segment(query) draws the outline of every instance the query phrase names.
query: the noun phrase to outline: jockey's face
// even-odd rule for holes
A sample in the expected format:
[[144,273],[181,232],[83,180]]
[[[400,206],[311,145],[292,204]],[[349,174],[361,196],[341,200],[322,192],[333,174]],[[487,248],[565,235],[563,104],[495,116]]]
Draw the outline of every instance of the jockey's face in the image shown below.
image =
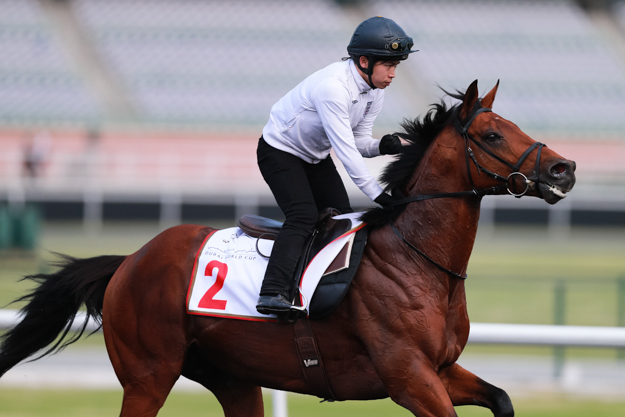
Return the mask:
[[[400,62],[399,60],[392,61],[376,61],[371,78],[371,80],[376,88],[383,89],[389,86],[395,77],[395,71]],[[363,56],[359,58],[362,68],[368,68],[368,59]],[[369,84],[369,77],[361,71],[359,70],[364,80]]]

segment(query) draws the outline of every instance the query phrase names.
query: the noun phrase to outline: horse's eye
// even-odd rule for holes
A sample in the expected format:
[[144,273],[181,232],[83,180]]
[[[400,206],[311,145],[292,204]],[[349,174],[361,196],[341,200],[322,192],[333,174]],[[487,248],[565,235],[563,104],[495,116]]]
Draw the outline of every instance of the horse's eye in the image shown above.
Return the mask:
[[492,132],[485,134],[485,136],[483,137],[485,141],[490,142],[495,142],[501,139],[502,138],[499,134]]

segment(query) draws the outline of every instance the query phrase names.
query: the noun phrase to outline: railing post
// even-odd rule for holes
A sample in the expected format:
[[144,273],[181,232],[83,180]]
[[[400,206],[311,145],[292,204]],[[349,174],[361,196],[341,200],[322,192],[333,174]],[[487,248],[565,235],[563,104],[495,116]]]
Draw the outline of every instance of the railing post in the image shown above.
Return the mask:
[[[554,288],[554,299],[553,322],[557,325],[565,325],[565,313],[566,283],[562,280],[556,280]],[[565,347],[559,346],[553,347],[554,365],[554,378],[559,379],[562,375],[565,358]]]
[[97,235],[101,232],[103,221],[103,195],[97,190],[88,190],[83,193],[83,227],[87,234]]
[[[625,327],[625,276],[621,276],[621,277],[617,279],[617,326],[621,327]],[[625,360],[625,349],[620,348],[622,349],[618,349],[617,354],[618,359]]]
[[278,390],[272,390],[272,399],[273,417],[288,417],[287,398],[287,392]]
[[234,223],[236,223],[241,216],[248,214],[254,215],[258,214],[259,203],[259,199],[257,194],[247,193],[243,194],[239,193],[235,195],[235,214]]
[[559,240],[564,240],[569,237],[571,230],[571,200],[565,200],[561,204],[549,206],[548,211],[549,216],[548,221],[548,230],[552,239]]
[[160,202],[160,213],[159,226],[160,230],[164,230],[170,227],[180,224],[182,219],[182,199],[181,194],[172,190],[161,191]]

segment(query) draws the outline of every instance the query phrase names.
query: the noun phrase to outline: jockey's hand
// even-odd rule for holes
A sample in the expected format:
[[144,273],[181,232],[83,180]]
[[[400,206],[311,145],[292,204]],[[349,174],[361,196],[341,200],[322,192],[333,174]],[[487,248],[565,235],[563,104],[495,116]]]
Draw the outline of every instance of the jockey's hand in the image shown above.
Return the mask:
[[379,148],[381,155],[394,155],[400,153],[403,147],[401,143],[400,139],[397,135],[393,134],[387,134],[382,137],[380,141]]
[[397,198],[394,197],[385,192],[383,192],[373,201],[376,203],[380,205],[384,208],[391,208],[391,206],[390,206]]

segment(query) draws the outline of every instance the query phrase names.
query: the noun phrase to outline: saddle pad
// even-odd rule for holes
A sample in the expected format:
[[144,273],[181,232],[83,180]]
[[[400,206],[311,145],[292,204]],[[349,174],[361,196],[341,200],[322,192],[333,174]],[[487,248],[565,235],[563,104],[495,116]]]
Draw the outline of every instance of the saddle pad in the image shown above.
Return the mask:
[[[214,231],[206,237],[196,256],[187,297],[187,312],[191,314],[257,321],[276,321],[276,315],[264,315],[257,312],[255,308],[268,261],[274,241],[250,237],[237,227]],[[321,278],[335,259],[345,246],[351,247],[355,234],[364,225],[357,219],[362,213],[352,213],[335,217],[351,219],[352,226],[350,230],[327,245],[311,262],[307,268],[300,283],[301,300],[303,305],[307,307]],[[349,263],[349,255],[344,262]]]

